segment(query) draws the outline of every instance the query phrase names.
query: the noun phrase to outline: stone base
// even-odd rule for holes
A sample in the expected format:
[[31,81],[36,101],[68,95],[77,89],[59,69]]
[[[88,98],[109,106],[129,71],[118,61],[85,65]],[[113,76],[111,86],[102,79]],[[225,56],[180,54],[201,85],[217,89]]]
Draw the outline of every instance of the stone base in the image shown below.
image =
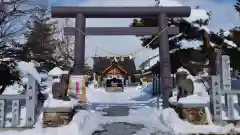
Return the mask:
[[178,114],[181,119],[186,120],[190,123],[197,125],[205,125],[209,124],[207,119],[207,115],[204,107],[200,108],[188,108],[174,107],[175,110]]
[[108,92],[123,92],[123,91],[122,87],[107,87],[106,90]]
[[64,125],[68,125],[70,121],[71,121],[74,114],[74,113],[73,109],[69,108],[62,108],[58,107],[60,108],[44,108],[43,117],[43,127],[58,127]]

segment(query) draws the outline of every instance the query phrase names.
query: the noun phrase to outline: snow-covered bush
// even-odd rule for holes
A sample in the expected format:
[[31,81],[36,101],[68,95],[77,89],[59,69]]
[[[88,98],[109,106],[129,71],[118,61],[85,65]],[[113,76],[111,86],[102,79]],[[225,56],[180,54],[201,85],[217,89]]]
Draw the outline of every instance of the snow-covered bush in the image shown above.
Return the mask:
[[18,72],[15,68],[16,64],[14,60],[10,59],[1,59],[0,64],[0,76],[1,74],[0,83],[1,88],[0,90],[0,94],[2,94],[7,86],[13,85],[15,82],[19,82],[20,81],[19,70]]

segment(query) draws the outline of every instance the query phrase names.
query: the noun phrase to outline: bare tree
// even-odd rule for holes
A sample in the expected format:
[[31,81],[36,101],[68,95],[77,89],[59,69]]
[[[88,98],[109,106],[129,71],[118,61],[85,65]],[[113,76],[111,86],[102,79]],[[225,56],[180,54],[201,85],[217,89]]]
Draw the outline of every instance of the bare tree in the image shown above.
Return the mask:
[[[68,36],[64,36],[63,32],[60,32],[60,36],[61,40],[58,45],[56,51],[56,55],[61,62],[64,67],[71,67],[73,63],[74,57],[73,59],[74,51],[74,42],[73,37]],[[64,27],[71,27],[71,23],[69,19],[67,17],[64,22],[64,26],[62,27],[66,26]]]
[[34,11],[36,6],[32,6],[29,4],[36,5],[38,4],[34,3],[35,0],[0,0],[0,72],[2,76],[0,80],[0,94],[2,94],[6,87],[13,84],[17,81],[19,81],[19,74],[15,67],[16,67],[16,61],[20,56],[22,51],[21,50],[22,45],[16,40],[18,38],[19,41],[19,36],[23,35],[24,31],[26,27],[26,22],[28,15]]
[[23,30],[25,29],[25,24],[27,24],[23,21],[28,19],[23,17],[26,17],[31,13],[34,11],[35,7],[33,6],[30,6],[30,1],[32,5],[34,0],[1,0],[0,5],[0,42],[3,43],[7,41],[11,41],[13,38],[22,34],[23,34]]

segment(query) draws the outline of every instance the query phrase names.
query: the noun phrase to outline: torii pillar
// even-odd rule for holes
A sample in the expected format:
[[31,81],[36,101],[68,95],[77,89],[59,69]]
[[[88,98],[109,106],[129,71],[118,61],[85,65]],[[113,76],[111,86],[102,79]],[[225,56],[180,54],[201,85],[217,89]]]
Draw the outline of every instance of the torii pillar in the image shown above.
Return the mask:
[[[160,60],[162,64],[160,68],[161,84],[163,84],[163,102],[164,108],[169,107],[169,101],[168,101],[172,87],[171,69],[169,53],[169,45],[168,34],[178,34],[178,28],[174,27],[168,27],[167,17],[190,17],[191,8],[187,6],[169,7],[73,7],[61,6],[52,7],[52,17],[61,18],[75,18],[75,28],[69,27],[64,29],[64,35],[74,35],[75,37],[74,65],[73,75],[84,75],[84,67],[85,45],[85,35],[136,35],[140,36],[147,35],[157,35],[161,30],[167,29],[159,35],[159,46]],[[86,18],[143,18],[146,17],[158,17],[158,27],[133,27],[135,28],[127,27],[117,27],[113,28],[105,27],[85,27]]]

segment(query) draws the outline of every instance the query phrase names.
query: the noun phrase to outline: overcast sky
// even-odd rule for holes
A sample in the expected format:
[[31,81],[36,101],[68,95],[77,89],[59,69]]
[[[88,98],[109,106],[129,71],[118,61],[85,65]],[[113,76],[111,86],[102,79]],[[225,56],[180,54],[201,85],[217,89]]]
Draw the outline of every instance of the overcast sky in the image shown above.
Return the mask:
[[[220,28],[226,30],[230,29],[240,24],[239,19],[240,19],[238,15],[233,6],[236,0],[175,0],[185,5],[191,6],[194,8],[199,5],[201,9],[205,9],[211,11],[212,11],[212,18],[209,25],[209,28],[214,31],[218,31]],[[133,36],[88,36],[86,39],[86,56],[93,56],[95,51],[95,46],[98,45],[105,49],[114,53],[130,53],[135,51],[141,47],[141,41],[137,37]],[[77,6],[75,5],[86,6],[151,6],[154,4],[154,0],[52,0],[51,3],[53,5],[68,5],[68,6],[72,5]],[[131,23],[132,19],[87,19],[87,26],[94,26],[117,27],[122,27],[127,26]],[[143,52],[136,55],[136,65],[138,65],[144,60],[158,53],[158,50],[144,50]],[[107,55],[98,50],[97,54],[102,56]],[[160,2],[171,1],[173,0],[163,0]]]

